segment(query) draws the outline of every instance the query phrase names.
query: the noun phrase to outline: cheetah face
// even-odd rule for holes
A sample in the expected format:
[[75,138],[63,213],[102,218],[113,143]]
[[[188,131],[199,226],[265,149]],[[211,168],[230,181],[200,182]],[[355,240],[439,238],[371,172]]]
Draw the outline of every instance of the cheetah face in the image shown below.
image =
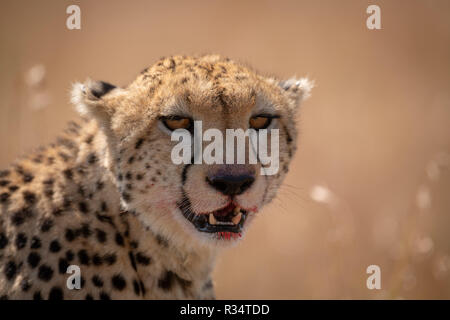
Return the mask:
[[[306,79],[298,80],[279,81],[261,76],[233,62],[214,56],[206,56],[199,58],[174,57],[162,60],[144,72],[126,88],[117,88],[102,82],[91,82],[75,87],[73,99],[82,114],[97,120],[108,141],[109,162],[105,165],[111,173],[120,193],[123,207],[136,215],[147,228],[181,244],[194,244],[213,245],[236,242],[244,233],[249,224],[265,204],[272,200],[285,175],[296,148],[297,133],[294,120],[298,105],[312,87]],[[237,164],[233,163],[174,163],[173,150],[179,142],[171,139],[173,130],[184,129],[191,133],[192,141],[196,140],[193,130],[196,123],[201,123],[202,133],[213,128],[225,138],[227,129],[278,129],[279,168],[275,174],[263,175],[265,166],[261,162]],[[208,138],[199,142],[205,151],[208,147]],[[224,158],[229,148],[221,150]],[[193,161],[195,151],[192,147],[191,162]],[[271,136],[267,142],[271,146]]]

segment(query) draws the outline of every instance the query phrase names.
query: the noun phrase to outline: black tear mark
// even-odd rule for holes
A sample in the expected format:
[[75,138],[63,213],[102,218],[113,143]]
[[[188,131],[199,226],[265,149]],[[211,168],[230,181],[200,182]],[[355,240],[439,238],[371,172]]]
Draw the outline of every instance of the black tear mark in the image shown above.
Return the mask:
[[286,125],[283,124],[283,128],[286,134],[286,140],[288,145],[290,145],[291,144],[293,140],[287,129]]
[[190,164],[186,164],[183,169],[181,177],[182,179],[182,185],[184,186],[185,183],[187,179],[187,171],[192,164],[193,163],[193,159],[191,159],[191,163]]

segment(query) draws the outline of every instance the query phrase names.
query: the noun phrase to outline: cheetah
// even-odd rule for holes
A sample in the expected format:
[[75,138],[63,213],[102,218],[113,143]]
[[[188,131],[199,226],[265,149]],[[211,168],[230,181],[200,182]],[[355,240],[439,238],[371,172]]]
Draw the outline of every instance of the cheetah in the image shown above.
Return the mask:
[[[89,80],[73,85],[71,101],[81,116],[76,122],[71,122],[54,143],[18,160],[0,174],[0,298],[8,299],[215,299],[214,288],[211,275],[216,258],[221,251],[241,241],[249,225],[261,209],[273,199],[287,172],[297,145],[296,113],[301,102],[309,95],[312,85],[306,78],[284,80],[262,75],[242,64],[218,55],[174,56],[162,59],[143,71],[127,87],[117,87],[106,82]],[[261,164],[174,164],[171,160],[171,151],[176,142],[171,140],[171,131],[181,128],[190,129],[194,120],[202,120],[204,128],[216,128],[223,131],[227,128],[279,128],[279,171],[274,175],[260,175]],[[68,286],[68,267],[75,265],[80,269],[79,289]]]

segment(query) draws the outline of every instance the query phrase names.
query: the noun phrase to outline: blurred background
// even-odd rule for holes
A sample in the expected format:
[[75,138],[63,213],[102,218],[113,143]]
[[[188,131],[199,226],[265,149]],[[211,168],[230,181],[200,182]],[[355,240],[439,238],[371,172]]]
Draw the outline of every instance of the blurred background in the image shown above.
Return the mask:
[[[303,104],[299,117],[300,145],[286,182],[275,201],[258,218],[241,244],[225,253],[218,262],[214,275],[218,299],[371,299],[450,298],[450,2],[446,0],[337,1],[333,0],[287,1],[264,0],[254,1],[207,0],[197,1],[67,1],[19,1],[1,0],[0,8],[0,167],[6,166],[17,157],[51,141],[70,119],[77,117],[68,101],[71,83],[91,78],[125,86],[142,70],[160,57],[175,54],[219,53],[252,65],[261,72],[285,78],[295,75],[308,76],[317,82],[311,98]],[[68,30],[66,8],[73,3],[81,7],[81,30]],[[372,3],[381,7],[381,30],[368,30],[366,9]],[[370,264],[381,267],[381,290],[368,290],[366,269]]]

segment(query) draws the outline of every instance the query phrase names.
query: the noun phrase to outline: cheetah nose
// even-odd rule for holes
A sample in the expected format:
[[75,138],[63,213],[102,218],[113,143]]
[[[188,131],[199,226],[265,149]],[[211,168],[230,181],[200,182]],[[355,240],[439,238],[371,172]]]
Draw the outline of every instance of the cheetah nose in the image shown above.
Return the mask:
[[225,195],[233,196],[241,194],[251,187],[255,179],[253,175],[245,174],[238,175],[225,175],[207,176],[206,181],[214,188]]

